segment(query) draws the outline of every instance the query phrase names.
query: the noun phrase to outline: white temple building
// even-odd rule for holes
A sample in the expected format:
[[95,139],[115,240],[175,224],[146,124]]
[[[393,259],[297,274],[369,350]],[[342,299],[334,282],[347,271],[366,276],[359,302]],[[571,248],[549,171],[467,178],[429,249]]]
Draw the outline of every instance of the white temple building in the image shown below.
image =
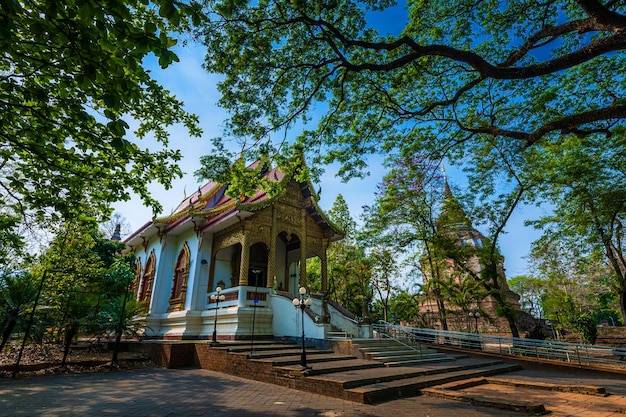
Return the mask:
[[[290,338],[301,336],[302,328],[301,312],[292,303],[300,287],[307,287],[306,259],[316,256],[321,259],[322,294],[311,294],[312,306],[305,310],[304,327],[307,339],[326,339],[331,332],[341,331],[356,337],[368,337],[372,329],[344,315],[324,296],[328,288],[326,251],[329,244],[342,238],[342,232],[330,222],[317,204],[318,198],[310,182],[298,182],[293,175],[287,176],[279,169],[268,169],[257,162],[248,168],[282,186],[274,197],[260,189],[250,197],[233,198],[227,194],[227,186],[213,182],[204,185],[190,196],[185,198],[169,216],[152,219],[124,240],[136,257],[136,278],[132,286],[137,298],[149,304],[147,336],[163,339],[209,339],[216,329],[217,339]],[[219,286],[222,301],[216,302],[215,295]]]

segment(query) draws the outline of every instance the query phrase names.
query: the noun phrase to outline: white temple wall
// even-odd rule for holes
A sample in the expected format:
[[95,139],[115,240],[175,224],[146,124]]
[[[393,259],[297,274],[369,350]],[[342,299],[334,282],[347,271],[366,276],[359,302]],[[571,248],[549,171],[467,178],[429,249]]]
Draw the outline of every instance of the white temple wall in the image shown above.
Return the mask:
[[141,261],[142,263],[142,276],[144,273],[146,264],[150,254],[154,249],[155,261],[155,278],[152,283],[149,311],[152,314],[155,310],[155,299],[154,294],[157,283],[156,282],[156,274],[161,264],[160,259],[161,261],[162,246],[157,236],[155,236],[149,240],[148,244],[146,248],[145,252],[143,252]]
[[140,248],[132,252],[135,256],[135,258],[139,260],[141,264],[141,274],[143,274],[147,260],[149,252],[144,251],[143,247]]
[[[191,271],[195,274],[194,287],[188,286],[187,296],[190,301],[190,309],[195,310],[202,310],[206,309],[207,301],[207,292],[211,258],[212,242],[212,234],[208,233],[203,235],[197,252],[195,268]],[[193,250],[191,246],[189,250]]]
[[160,256],[157,256],[157,263],[155,281],[152,297],[152,314],[161,314],[166,313],[169,306],[169,299],[171,295],[172,286],[174,271],[174,266],[179,251],[183,244],[179,245],[177,237],[168,235],[164,239]]
[[[271,294],[269,299],[273,313],[273,320],[272,324],[274,337],[300,337],[302,333],[302,311],[298,308],[294,307],[291,301],[283,297]],[[305,314],[304,321],[305,338],[310,339],[325,339],[325,329],[323,323],[315,323],[309,316]],[[321,306],[313,306],[314,310],[321,311]],[[314,304],[319,302],[314,299]]]

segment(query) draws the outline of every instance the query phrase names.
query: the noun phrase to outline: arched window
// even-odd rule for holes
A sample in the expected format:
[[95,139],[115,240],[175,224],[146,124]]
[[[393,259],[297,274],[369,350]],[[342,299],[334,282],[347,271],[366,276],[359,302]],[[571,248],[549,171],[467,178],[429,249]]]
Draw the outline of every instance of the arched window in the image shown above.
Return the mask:
[[149,256],[145,266],[142,279],[140,284],[138,300],[148,302],[149,304],[152,291],[152,287],[154,280],[155,272],[156,258],[153,249]]
[[187,283],[189,273],[190,253],[187,243],[185,243],[179,254],[175,265],[171,296],[170,297],[170,306],[167,311],[177,311],[183,309],[185,300]]

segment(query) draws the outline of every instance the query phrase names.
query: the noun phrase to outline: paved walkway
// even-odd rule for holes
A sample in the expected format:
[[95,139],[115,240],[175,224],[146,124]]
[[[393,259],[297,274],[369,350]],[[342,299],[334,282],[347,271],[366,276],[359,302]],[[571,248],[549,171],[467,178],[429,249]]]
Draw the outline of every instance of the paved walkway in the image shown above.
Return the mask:
[[[471,417],[504,415],[496,410],[427,397],[400,400],[377,405],[365,405],[230,376],[210,371],[193,369],[186,370],[146,369],[118,373],[48,376],[0,380],[0,416],[7,416],[178,416],[247,417],[275,416],[296,417],[331,417],[376,416],[385,417],[424,416],[435,417],[463,416]],[[506,414],[514,417],[522,414]]]
[[[113,373],[26,377],[0,380],[0,416],[133,416],[187,416],[240,417],[282,416],[297,417],[352,417],[356,416],[381,417],[427,416],[432,417],[523,416],[522,414],[423,396],[393,401],[376,405],[365,405],[249,380],[205,370],[191,369],[174,370],[164,369],[142,369]],[[605,385],[609,391],[624,395],[626,391],[624,378],[574,378],[569,383]],[[508,375],[526,378],[545,380],[562,378],[567,379],[567,375],[542,374],[528,371]],[[608,415],[606,411],[585,409],[583,416],[601,416]],[[546,391],[545,396],[550,397],[550,393]],[[613,397],[617,400],[623,397]]]

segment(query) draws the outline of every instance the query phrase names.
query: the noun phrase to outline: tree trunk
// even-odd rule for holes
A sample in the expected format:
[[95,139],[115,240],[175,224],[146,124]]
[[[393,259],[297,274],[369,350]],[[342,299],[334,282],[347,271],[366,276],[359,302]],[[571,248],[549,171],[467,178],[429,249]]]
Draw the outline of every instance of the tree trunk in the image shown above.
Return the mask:
[[0,343],[0,353],[2,352],[9,339],[12,332],[16,324],[16,320],[12,319],[6,323],[4,329],[3,327],[2,336],[2,340]]
[[113,364],[117,364],[118,358],[119,345],[121,341],[122,333],[123,332],[116,332],[116,337],[114,349],[111,362],[111,366],[113,366]]
[[447,316],[445,306],[445,304],[438,290],[435,294],[436,295],[436,299],[439,311],[440,319],[442,327],[442,330],[447,331],[448,329]]
[[620,311],[622,318],[623,323],[626,324],[626,289],[620,291],[619,297],[620,301]]
[[[507,321],[513,337],[519,338],[519,332],[516,321],[516,313],[511,307],[507,299],[506,300],[506,295],[502,293],[501,287],[497,287],[497,292],[493,296],[494,300],[501,310],[502,311],[502,315]],[[487,287],[487,288],[489,292],[489,287]]]
[[65,367],[66,359],[68,355],[72,339],[78,332],[78,326],[74,324],[67,330],[67,331],[65,335],[64,346],[63,359],[62,357],[61,367]]
[[519,330],[518,330],[514,315],[509,313],[507,313],[505,318],[506,318],[509,324],[510,329],[513,337],[519,338]]
[[519,332],[516,321],[516,313],[508,304],[508,300],[506,298],[497,300],[499,304],[503,307],[504,311],[504,316],[508,322],[511,332],[513,337],[519,338]]

